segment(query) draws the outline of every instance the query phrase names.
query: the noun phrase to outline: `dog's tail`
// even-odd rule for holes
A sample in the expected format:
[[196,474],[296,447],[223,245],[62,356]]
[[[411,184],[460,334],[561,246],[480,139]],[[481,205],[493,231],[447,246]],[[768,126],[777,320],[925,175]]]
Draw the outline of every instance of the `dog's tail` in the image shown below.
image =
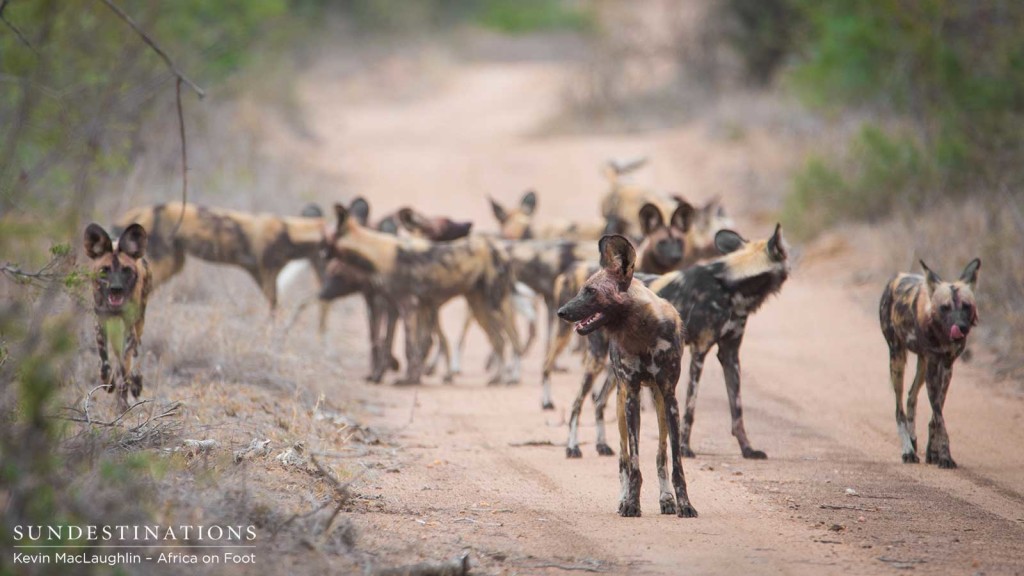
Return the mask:
[[312,265],[308,259],[291,260],[279,273],[276,280],[277,288],[277,292],[279,296],[287,293],[291,291],[293,286],[298,283],[300,278],[305,274],[307,270],[314,272]]
[[513,301],[516,313],[531,323],[535,322],[537,317],[536,310],[534,304],[536,292],[523,283],[518,281],[514,283]]
[[641,168],[647,164],[648,158],[646,156],[623,162],[611,158],[604,166],[603,173],[607,180],[613,184],[617,184],[621,176],[629,174]]

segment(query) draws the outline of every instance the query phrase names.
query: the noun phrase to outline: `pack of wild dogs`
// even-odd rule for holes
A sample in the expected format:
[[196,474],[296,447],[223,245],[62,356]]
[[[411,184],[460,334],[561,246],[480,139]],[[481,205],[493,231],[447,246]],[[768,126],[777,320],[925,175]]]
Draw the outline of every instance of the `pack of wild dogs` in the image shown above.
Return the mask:
[[[753,447],[744,428],[741,394],[740,350],[748,318],[784,286],[790,272],[790,252],[780,224],[763,239],[749,240],[738,234],[719,199],[697,208],[679,196],[662,195],[631,183],[628,174],[644,165],[641,161],[605,166],[609,187],[600,204],[601,220],[535,225],[538,195],[529,190],[514,208],[489,200],[500,231],[495,235],[471,234],[472,223],[427,215],[408,207],[371,223],[369,202],[362,198],[334,206],[330,217],[313,204],[296,216],[256,214],[188,204],[161,204],[135,208],[118,219],[110,234],[97,223],[85,228],[84,250],[91,262],[101,385],[115,394],[119,410],[128,409],[128,392],[137,399],[143,390],[143,379],[133,361],[140,351],[148,296],[182,269],[186,256],[241,267],[254,278],[275,316],[281,272],[293,261],[308,261],[319,284],[319,330],[323,334],[330,302],[357,293],[367,302],[371,353],[368,380],[377,383],[401,365],[391,349],[399,320],[405,331],[405,371],[395,384],[418,384],[445,360],[445,383],[457,376],[466,335],[474,321],[484,330],[491,347],[489,384],[519,383],[521,358],[538,334],[534,302],[542,300],[547,327],[542,372],[541,408],[553,409],[550,378],[575,331],[583,357],[583,379],[571,410],[566,457],[580,458],[578,428],[583,402],[592,391],[597,428],[596,448],[599,455],[615,455],[606,438],[603,413],[609,393],[615,388],[619,434],[620,516],[639,516],[641,476],[639,465],[640,390],[646,386],[652,392],[659,431],[657,464],[661,513],[690,517],[698,515],[687,495],[681,458],[695,456],[690,444],[698,388],[706,357],[713,347],[724,374],[734,434],[744,458],[765,459],[766,453]],[[891,382],[896,398],[896,420],[904,463],[918,463],[915,419],[918,390],[926,384],[932,411],[925,462],[954,468],[942,412],[954,365],[979,318],[974,295],[981,261],[974,259],[955,282],[944,281],[921,261],[923,275],[900,273],[886,285],[880,303],[880,324],[889,352]],[[459,340],[452,346],[442,329],[438,311],[448,300],[464,297],[468,312]],[[684,347],[690,352],[682,414],[676,394]],[[908,350],[918,356],[915,376],[904,401],[904,372]],[[523,342],[516,320],[520,315],[528,319],[529,333]],[[293,321],[308,303],[297,305]],[[593,385],[609,369],[599,389]]]

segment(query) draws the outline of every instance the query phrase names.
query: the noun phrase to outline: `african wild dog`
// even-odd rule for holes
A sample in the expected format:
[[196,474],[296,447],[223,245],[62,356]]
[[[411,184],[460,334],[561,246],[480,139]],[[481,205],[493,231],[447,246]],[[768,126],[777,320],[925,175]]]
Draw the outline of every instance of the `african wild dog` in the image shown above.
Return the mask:
[[[138,398],[142,390],[143,380],[134,363],[142,339],[147,301],[152,288],[152,276],[146,260],[147,234],[142,226],[133,223],[126,228],[115,244],[105,230],[97,224],[91,222],[84,232],[84,250],[91,261],[94,307],[96,318],[96,343],[101,362],[100,379],[106,391],[113,392],[116,388],[118,409],[123,412],[128,409],[127,395],[130,390],[134,398]],[[108,343],[112,348],[117,360],[117,371],[112,371],[108,358]]]
[[645,204],[641,209],[639,214],[643,239],[637,249],[640,270],[649,273],[660,274],[679,269],[683,263],[687,245],[686,238],[692,223],[694,207],[680,198],[667,224],[659,207],[652,203]]
[[587,223],[567,221],[555,221],[542,226],[535,226],[534,219],[537,203],[537,193],[530,189],[523,196],[517,208],[508,209],[493,198],[489,198],[494,215],[500,225],[499,236],[506,240],[528,240],[532,239],[551,240],[570,240],[577,241],[598,239],[604,227],[604,221],[596,221]]
[[[657,457],[661,513],[696,518],[697,512],[689,502],[682,465],[679,429],[679,410],[675,390],[680,371],[683,324],[677,311],[666,301],[632,277],[637,254],[629,240],[622,235],[603,236],[599,244],[601,269],[587,280],[578,294],[557,311],[560,319],[575,323],[576,332],[584,336],[603,328],[610,341],[611,366],[617,381],[617,409],[620,438],[619,468],[621,488],[619,515],[629,517],[641,516],[640,491],[642,479],[639,467],[640,412],[639,395],[642,386],[651,387],[654,396],[659,427],[659,447]],[[670,488],[667,470],[666,439],[671,448],[673,492]]]
[[[499,369],[491,383],[498,383],[504,377],[508,383],[518,382],[521,349],[511,303],[514,279],[506,254],[496,241],[481,237],[470,237],[446,243],[435,243],[417,238],[399,238],[365,228],[351,218],[346,206],[335,204],[337,223],[333,230],[325,230],[325,247],[327,262],[325,282],[320,297],[325,300],[333,298],[348,285],[350,279],[337,271],[338,266],[353,269],[370,281],[375,289],[397,308],[406,329],[407,373],[403,383],[419,383],[424,367],[425,349],[437,320],[437,310],[451,298],[461,295],[465,297],[476,319],[484,328],[493,348],[499,354]],[[506,341],[511,342],[514,363],[506,373],[504,364],[504,350]]]
[[[925,275],[899,274],[887,284],[880,301],[880,325],[889,348],[891,384],[895,393],[897,430],[902,444],[902,458],[905,463],[918,463],[915,422],[917,397],[922,384],[926,384],[933,417],[929,424],[929,439],[926,451],[926,464],[936,464],[941,468],[955,468],[956,464],[950,455],[949,440],[942,412],[951,379],[953,364],[964,350],[969,331],[979,322],[974,293],[981,263],[976,257],[965,268],[957,282],[944,282],[921,261]],[[903,407],[904,372],[908,350],[918,357],[915,377],[906,397],[906,413]]]
[[[645,204],[639,214],[644,235],[638,250],[639,273],[659,274],[682,267],[688,248],[686,238],[693,212],[692,205],[680,199],[667,226],[659,207],[651,203]],[[554,310],[558,305],[563,304],[577,292],[587,278],[596,271],[595,266],[574,262],[568,262],[551,284],[549,310]],[[549,325],[549,333],[542,372],[542,409],[554,409],[551,393],[550,377],[555,368],[555,362],[570,340],[572,334],[565,325],[554,326],[552,321]],[[580,405],[593,383],[604,369],[607,343],[596,342],[604,337],[600,334],[591,338],[592,342],[584,350],[584,377],[583,392],[575,400],[573,413],[578,416]],[[598,452],[604,454],[614,454],[605,443],[602,436],[598,443]],[[567,448],[568,457],[579,457],[578,448]],[[574,428],[578,422],[572,420],[569,427]],[[603,418],[603,406],[598,410]],[[576,260],[591,260],[589,257]]]
[[444,217],[437,216],[433,217],[427,216],[409,207],[403,207],[396,212],[381,219],[376,228],[380,231],[395,235],[399,235],[403,230],[413,236],[419,237],[434,241],[450,241],[460,239],[470,234],[473,223],[469,221],[457,221]]
[[[770,239],[749,242],[731,230],[720,231],[716,236],[716,243],[723,256],[709,262],[660,276],[640,276],[643,282],[673,305],[684,319],[687,327],[686,340],[691,356],[685,411],[682,428],[681,447],[685,456],[694,457],[689,441],[693,423],[698,387],[706,355],[714,345],[718,347],[718,358],[723,368],[732,418],[732,432],[739,444],[744,458],[759,459],[766,458],[765,452],[751,448],[743,423],[740,387],[739,351],[749,316],[758,310],[768,297],[778,292],[789,275],[788,248],[783,237],[781,225],[777,225]],[[567,453],[569,457],[579,457],[577,430],[571,425]],[[607,381],[605,387],[595,395],[595,404],[601,409],[609,389]],[[585,387],[580,393],[569,423],[578,420],[579,406],[586,394]],[[598,437],[603,438],[603,415],[598,420]],[[590,350],[602,351],[599,343],[591,343]]]
[[321,242],[323,222],[321,218],[283,217],[271,214],[255,214],[190,204],[181,205],[176,203],[141,207],[131,210],[119,220],[123,224],[138,222],[149,232],[148,259],[153,275],[154,288],[178,273],[183,267],[186,254],[215,263],[233,264],[247,271],[260,287],[273,313],[277,303],[277,275],[293,259],[316,259]]
[[715,244],[714,239],[718,231],[734,228],[734,223],[728,215],[719,197],[715,196],[700,208],[695,209],[690,226],[687,230],[685,253],[680,269],[693,265],[700,261],[715,258],[721,255]]

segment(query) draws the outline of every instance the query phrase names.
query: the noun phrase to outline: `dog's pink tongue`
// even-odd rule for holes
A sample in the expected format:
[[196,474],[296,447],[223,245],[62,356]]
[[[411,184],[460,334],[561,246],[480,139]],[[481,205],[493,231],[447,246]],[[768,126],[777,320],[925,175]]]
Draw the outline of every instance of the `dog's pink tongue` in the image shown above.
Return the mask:
[[965,337],[963,333],[960,329],[959,326],[954,324],[951,328],[950,333],[950,338],[953,340],[959,340]]

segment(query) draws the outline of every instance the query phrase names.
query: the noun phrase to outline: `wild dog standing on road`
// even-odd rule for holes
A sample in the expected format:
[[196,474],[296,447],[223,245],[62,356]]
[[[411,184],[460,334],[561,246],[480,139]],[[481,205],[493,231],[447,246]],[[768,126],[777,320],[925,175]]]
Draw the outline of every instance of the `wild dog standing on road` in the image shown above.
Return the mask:
[[[128,409],[127,396],[129,389],[135,399],[142,393],[143,380],[134,363],[142,337],[148,296],[152,288],[152,276],[146,260],[147,234],[142,226],[133,223],[126,228],[115,244],[105,230],[93,222],[86,229],[84,235],[84,250],[91,261],[94,307],[96,318],[96,345],[101,362],[100,379],[108,393],[117,390],[117,406],[122,412]],[[108,344],[112,346],[117,362],[117,371],[112,371],[108,358]]]
[[[654,395],[659,426],[659,448],[657,456],[661,513],[696,518],[697,512],[689,502],[682,465],[679,430],[679,409],[674,390],[680,373],[683,324],[674,308],[633,277],[636,253],[630,241],[622,236],[615,235],[602,237],[599,247],[602,268],[587,280],[578,295],[559,309],[558,316],[565,321],[574,322],[576,331],[583,336],[603,328],[610,341],[611,366],[617,381],[617,407],[620,436],[620,453],[619,464],[621,491],[619,515],[629,517],[641,516],[639,495],[642,479],[639,467],[640,407],[639,393],[642,386],[650,387]],[[669,486],[667,469],[666,440],[671,448],[673,493]]]
[[770,239],[749,242],[732,230],[719,231],[714,240],[718,249],[724,256],[708,263],[665,275],[652,282],[650,288],[677,308],[687,326],[687,342],[691,355],[685,413],[682,429],[682,448],[686,456],[695,456],[689,443],[694,417],[697,392],[705,357],[713,346],[718,346],[718,359],[723,368],[732,418],[732,432],[739,444],[744,458],[763,459],[767,454],[752,448],[745,432],[740,393],[740,366],[739,351],[749,316],[758,310],[768,297],[778,292],[789,275],[788,247],[784,239],[781,225],[777,225]]
[[175,203],[142,207],[131,210],[120,219],[121,224],[139,223],[148,231],[149,243],[148,258],[153,275],[153,287],[158,286],[179,272],[184,264],[186,254],[211,262],[236,265],[248,272],[260,287],[273,313],[277,303],[277,275],[292,259],[316,259],[322,237],[323,219],[257,214],[189,204],[182,205]]
[[679,269],[683,263],[687,245],[686,238],[691,226],[695,212],[693,206],[680,198],[667,224],[659,207],[652,203],[645,204],[640,210],[639,214],[643,239],[637,249],[640,270],[647,273],[661,274]]
[[[683,264],[688,249],[686,237],[694,211],[690,204],[680,199],[667,225],[659,207],[652,203],[644,204],[639,213],[644,235],[638,250],[639,272],[657,274],[677,269]],[[596,271],[594,265],[570,261],[551,284],[549,310],[553,310],[573,297],[586,279]],[[607,353],[607,344],[602,333],[596,333],[584,350],[584,382],[581,392],[574,403],[573,413],[577,418],[570,421],[570,428],[574,430],[577,425],[580,406],[595,380],[604,369]],[[555,362],[571,338],[571,332],[565,324],[554,326],[553,319],[549,326],[549,332],[542,371],[542,409],[554,409],[551,393],[550,377],[555,368]],[[600,454],[611,455],[614,451],[603,441],[603,433],[596,448]],[[579,457],[578,447],[572,445],[567,448],[568,457]],[[603,420],[603,403],[598,408],[599,417]]]
[[[358,269],[369,277],[374,287],[397,307],[406,329],[407,374],[404,383],[419,383],[424,367],[425,343],[429,342],[437,311],[446,302],[459,294],[465,297],[475,317],[484,329],[499,358],[498,372],[490,383],[497,383],[503,378],[510,383],[518,382],[521,350],[511,302],[514,279],[506,253],[495,241],[480,237],[471,237],[447,243],[435,243],[415,238],[398,238],[362,227],[350,217],[346,206],[335,204],[337,223],[335,229],[326,233],[327,273],[321,299],[334,298],[339,283],[343,285],[347,280],[331,271],[333,262]],[[514,362],[507,372],[504,362],[505,341],[511,342]]]
[[[655,292],[674,306],[686,323],[686,340],[691,356],[685,411],[682,428],[681,448],[685,456],[694,457],[689,441],[693,423],[698,388],[706,355],[713,346],[718,346],[718,358],[723,368],[732,417],[732,431],[745,458],[760,459],[766,458],[765,452],[751,448],[743,423],[740,384],[739,351],[749,316],[758,310],[767,298],[780,290],[789,273],[788,248],[784,240],[781,226],[777,225],[774,234],[767,240],[748,242],[731,230],[722,230],[715,236],[719,251],[725,255],[710,262],[660,276],[638,276]],[[588,388],[583,387],[570,417],[570,434],[567,449],[567,457],[580,457],[577,429],[571,423],[578,421],[580,408]],[[609,388],[607,383],[594,397],[598,411],[602,410]],[[598,414],[598,439],[604,438],[603,415]],[[601,352],[601,344],[591,342],[589,350]],[[585,378],[584,387],[594,382]],[[607,453],[599,448],[599,454]]]
[[[949,439],[942,413],[954,363],[964,350],[969,332],[979,321],[974,293],[977,283],[980,259],[975,258],[965,268],[957,282],[945,282],[921,261],[925,275],[899,274],[885,287],[880,303],[880,325],[889,348],[891,384],[895,393],[897,430],[902,444],[902,458],[905,463],[918,463],[915,421],[917,396],[922,385],[926,383],[933,416],[929,426],[929,439],[926,451],[926,464],[936,464],[941,468],[955,468],[956,464],[950,454]],[[904,372],[908,349],[918,357],[915,377],[906,397],[906,413],[903,407]]]

